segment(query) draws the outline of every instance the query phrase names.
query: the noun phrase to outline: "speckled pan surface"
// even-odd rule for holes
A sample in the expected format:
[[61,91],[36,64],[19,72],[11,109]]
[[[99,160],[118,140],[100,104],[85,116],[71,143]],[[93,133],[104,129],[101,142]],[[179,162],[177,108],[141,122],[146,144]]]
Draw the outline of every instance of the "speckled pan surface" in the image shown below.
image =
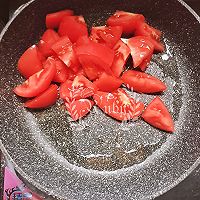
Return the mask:
[[[109,200],[151,199],[165,192],[177,184],[186,177],[199,162],[200,152],[199,104],[200,70],[199,66],[200,44],[200,27],[198,19],[177,0],[122,0],[111,1],[103,0],[96,1],[92,0],[58,0],[35,0],[24,8],[1,35],[0,50],[0,132],[0,145],[2,150],[13,163],[19,173],[35,186],[51,195],[69,200],[100,200],[104,199]],[[166,46],[166,51],[161,54],[155,55],[148,72],[160,78],[168,84],[168,89],[161,97],[172,113],[176,126],[176,132],[171,135],[155,129],[140,120],[121,124],[104,115],[100,110],[94,108],[90,114],[78,123],[71,122],[60,101],[56,105],[44,111],[30,111],[22,108],[22,100],[13,95],[12,88],[22,81],[16,69],[17,60],[24,50],[38,40],[45,28],[44,20],[46,14],[63,8],[69,8],[74,10],[76,14],[82,14],[90,26],[104,24],[107,17],[117,9],[134,12],[143,13],[148,21],[163,32],[163,41]],[[154,96],[132,94],[136,99],[140,99],[147,104]]]

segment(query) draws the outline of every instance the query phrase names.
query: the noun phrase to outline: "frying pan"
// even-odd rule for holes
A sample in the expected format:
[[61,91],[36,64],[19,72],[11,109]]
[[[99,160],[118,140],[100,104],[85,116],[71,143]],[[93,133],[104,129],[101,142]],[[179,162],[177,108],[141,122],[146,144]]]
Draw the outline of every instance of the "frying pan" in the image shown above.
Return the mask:
[[[16,170],[29,182],[41,190],[49,194],[62,199],[98,200],[103,199],[110,200],[151,199],[164,193],[182,181],[200,162],[200,155],[199,100],[200,73],[199,66],[200,44],[200,17],[181,0],[122,0],[109,1],[103,0],[96,1],[90,0],[58,0],[32,0],[19,9],[0,35],[0,90],[1,94],[0,101],[0,132],[0,147],[4,154],[13,164]],[[75,13],[83,15],[90,27],[104,24],[106,18],[117,10],[122,10],[144,14],[148,22],[163,32],[163,41],[166,47],[166,52],[154,56],[147,72],[166,82],[168,89],[161,97],[171,112],[175,121],[176,130],[174,134],[168,134],[153,128],[141,120],[133,122],[119,123],[105,115],[96,106],[90,114],[78,123],[72,122],[64,109],[61,102],[46,110],[32,111],[23,108],[22,104],[24,100],[14,96],[12,89],[23,80],[16,69],[17,60],[26,48],[37,42],[45,29],[45,14],[66,8],[73,9]],[[154,95],[141,95],[130,93],[137,99],[141,100],[146,104],[151,101]]]

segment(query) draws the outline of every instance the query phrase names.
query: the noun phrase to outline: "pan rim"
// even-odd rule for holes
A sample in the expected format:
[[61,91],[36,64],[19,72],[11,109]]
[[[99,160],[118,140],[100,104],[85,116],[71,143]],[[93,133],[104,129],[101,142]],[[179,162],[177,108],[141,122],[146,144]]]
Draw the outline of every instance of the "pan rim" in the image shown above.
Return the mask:
[[[13,165],[15,170],[25,179],[31,184],[40,190],[50,195],[56,196],[56,198],[60,198],[63,199],[63,196],[62,196],[58,193],[55,192],[54,194],[49,190],[32,178],[19,167],[14,161],[7,151],[3,144],[1,140],[0,141],[0,148],[2,152],[6,159],[8,159]],[[200,165],[200,156],[189,169],[171,184],[168,186],[153,194],[146,197],[146,199],[151,199],[159,196],[167,192],[171,189],[178,185],[181,182],[187,177],[188,177],[195,168]],[[32,3],[36,1],[37,0],[30,0],[30,1],[24,4],[17,9],[12,17],[6,25],[0,34],[0,43],[2,39],[7,30],[12,23],[19,14],[27,7]],[[186,8],[196,19],[200,24],[200,17],[187,3],[182,0],[177,0],[180,4]]]

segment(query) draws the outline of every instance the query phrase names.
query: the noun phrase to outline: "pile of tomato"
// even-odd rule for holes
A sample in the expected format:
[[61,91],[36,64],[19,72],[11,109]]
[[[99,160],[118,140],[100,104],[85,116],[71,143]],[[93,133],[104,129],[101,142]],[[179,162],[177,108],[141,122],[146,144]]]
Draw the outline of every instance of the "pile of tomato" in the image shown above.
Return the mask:
[[[66,109],[73,119],[77,120],[88,114],[91,109],[95,104],[108,115],[120,121],[136,119],[141,116],[147,122],[157,128],[170,132],[174,132],[174,124],[171,116],[161,99],[157,96],[146,108],[142,102],[137,102],[127,94],[123,87],[126,87],[134,92],[151,94],[160,93],[166,90],[166,85],[157,78],[145,73],[153,54],[164,51],[164,47],[160,40],[161,32],[147,24],[143,15],[121,11],[117,11],[107,19],[105,26],[93,27],[88,35],[88,28],[83,16],[75,16],[73,10],[64,10],[46,15],[46,25],[47,29],[41,37],[38,43],[27,49],[20,58],[18,62],[18,69],[22,76],[28,80],[14,88],[14,92],[19,96],[30,99],[24,103],[24,107],[35,109],[45,108],[55,104],[59,97],[65,102]],[[131,68],[127,69],[126,62],[130,55],[132,58],[132,64]],[[128,36],[128,39],[122,40],[122,35]]]

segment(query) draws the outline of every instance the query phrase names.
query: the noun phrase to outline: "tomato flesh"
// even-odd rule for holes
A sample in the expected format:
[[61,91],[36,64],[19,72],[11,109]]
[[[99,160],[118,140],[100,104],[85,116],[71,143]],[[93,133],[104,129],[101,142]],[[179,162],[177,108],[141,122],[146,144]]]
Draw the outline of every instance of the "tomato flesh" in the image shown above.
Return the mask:
[[92,27],[91,33],[90,37],[92,41],[99,43],[104,44],[111,48],[113,48],[116,43],[120,40],[122,33],[122,27],[120,26],[107,27],[105,26],[101,26],[97,27]]
[[155,97],[152,102],[148,105],[144,112],[143,111],[142,117],[146,122],[155,127],[168,132],[174,132],[174,125],[173,120],[168,110],[161,99],[159,97]]
[[73,15],[73,11],[71,10],[61,10],[63,11],[54,12],[56,13],[51,13],[46,15],[46,26],[49,30],[50,29],[58,28],[62,19],[66,16],[70,16]]
[[78,37],[84,36],[88,36],[88,33],[87,26],[83,17],[84,16],[66,16],[68,17],[64,17],[60,24],[58,32],[60,36],[65,36],[67,35],[72,43],[74,43],[80,38]]
[[56,103],[58,96],[58,87],[59,86],[51,84],[53,85],[48,86],[50,87],[38,96],[33,99],[26,102],[25,101],[24,107],[36,109],[37,108],[46,108],[50,106],[51,106]]
[[135,30],[137,27],[139,23],[143,23],[145,19],[143,15],[139,14],[132,13],[128,12],[120,11],[116,11],[112,16],[108,18],[107,23],[107,25],[112,26],[121,26],[123,30],[123,33],[127,35],[133,35]]
[[33,97],[37,96],[43,92],[48,88],[56,73],[56,69],[54,65],[52,65],[36,73],[31,76],[23,83],[15,88],[14,91],[18,96],[25,97],[30,98],[28,97]]
[[123,73],[125,74],[122,75],[122,79],[127,88],[131,89],[133,91],[141,93],[154,93],[161,92],[165,90],[166,90],[166,86],[163,82],[156,78],[143,72],[141,72],[133,70],[129,70]]
[[137,36],[129,39],[128,40],[127,44],[131,51],[131,55],[133,60],[133,67],[135,68],[139,66],[143,61],[153,53],[154,47],[150,40],[146,37],[141,36]]
[[67,80],[65,83],[61,84],[60,91],[60,97],[65,100],[70,101],[74,99],[83,99],[89,97],[93,95],[97,89],[95,85],[82,75],[77,75],[73,81],[71,81]]
[[117,89],[122,85],[123,81],[120,79],[116,77],[109,75],[104,72],[97,80],[93,82],[97,87],[100,91],[109,92],[111,92]]
[[94,102],[88,99],[78,99],[80,100],[75,100],[71,102],[67,102],[65,103],[66,107],[66,108],[68,111],[73,120],[76,121],[81,118],[87,115],[90,111],[94,104]]
[[115,45],[113,49],[115,52],[115,54],[114,59],[112,64],[111,69],[113,73],[116,77],[119,77],[124,70],[126,62],[130,54],[130,48],[123,42],[121,41],[123,40],[119,40],[116,45]]
[[138,117],[141,115],[144,108],[144,104],[142,102],[138,102],[136,103],[134,99],[130,98],[123,89],[118,89],[118,90],[111,93],[97,91],[93,97],[95,102],[98,106],[101,109],[108,115],[120,121],[128,120],[137,118]]
[[43,69],[43,68],[40,56],[38,53],[39,52],[37,47],[35,46],[37,45],[34,45],[32,46],[26,50],[20,58],[18,62],[18,69],[21,74],[26,78],[30,78],[29,77]]

